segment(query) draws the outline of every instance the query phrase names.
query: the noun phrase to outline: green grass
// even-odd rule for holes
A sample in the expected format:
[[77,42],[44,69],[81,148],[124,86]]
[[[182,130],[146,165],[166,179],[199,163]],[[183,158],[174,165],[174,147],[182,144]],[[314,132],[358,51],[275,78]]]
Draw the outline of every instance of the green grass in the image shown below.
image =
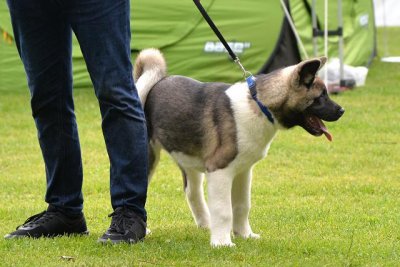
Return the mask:
[[[147,207],[151,234],[144,243],[135,245],[103,246],[96,243],[97,239],[109,225],[107,214],[111,212],[109,201],[108,161],[101,132],[98,106],[92,90],[79,90],[75,92],[76,110],[82,147],[84,166],[84,178],[85,212],[91,234],[85,237],[62,238],[31,240],[0,240],[0,266],[60,266],[67,265],[90,266],[125,266],[142,265],[213,266],[217,265],[238,266],[400,266],[400,134],[399,130],[400,112],[400,64],[381,63],[377,58],[371,67],[366,86],[332,97],[347,109],[344,117],[337,122],[327,124],[335,140],[330,144],[324,137],[318,138],[312,137],[300,128],[279,133],[270,150],[269,156],[256,166],[254,175],[251,220],[254,231],[261,234],[261,240],[235,239],[236,247],[232,249],[211,249],[209,245],[209,232],[196,228],[184,198],[179,170],[164,153],[154,180],[150,183]],[[29,95],[26,91],[11,92],[0,88],[0,236],[5,235],[29,216],[44,209],[44,193],[45,187],[44,168],[36,138],[36,130],[30,114]],[[400,29],[390,29],[391,53],[400,56]],[[61,259],[61,256],[72,256],[72,260]]]

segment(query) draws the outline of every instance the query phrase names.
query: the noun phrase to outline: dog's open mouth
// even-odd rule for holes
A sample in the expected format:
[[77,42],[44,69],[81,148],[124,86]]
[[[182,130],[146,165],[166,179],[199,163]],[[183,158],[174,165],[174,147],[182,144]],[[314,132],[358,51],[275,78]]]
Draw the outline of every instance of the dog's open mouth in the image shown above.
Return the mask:
[[305,123],[304,128],[310,133],[316,136],[320,136],[320,135],[324,134],[329,141],[332,141],[332,135],[331,135],[322,121],[322,120],[315,116],[311,115],[307,115],[306,117],[305,115]]

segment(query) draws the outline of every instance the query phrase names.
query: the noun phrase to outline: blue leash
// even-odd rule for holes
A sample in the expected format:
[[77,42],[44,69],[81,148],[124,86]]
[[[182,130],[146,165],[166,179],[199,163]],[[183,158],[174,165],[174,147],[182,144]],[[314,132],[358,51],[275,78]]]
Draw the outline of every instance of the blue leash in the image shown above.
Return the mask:
[[249,72],[245,70],[238,57],[232,50],[229,45],[224,38],[203,7],[200,2],[200,0],[193,0],[193,1],[206,21],[224,46],[235,63],[237,63],[243,72],[250,92],[253,99],[257,104],[263,113],[268,119],[272,123],[274,123],[274,119],[268,108],[263,104],[259,100],[257,96],[256,83],[256,78]]

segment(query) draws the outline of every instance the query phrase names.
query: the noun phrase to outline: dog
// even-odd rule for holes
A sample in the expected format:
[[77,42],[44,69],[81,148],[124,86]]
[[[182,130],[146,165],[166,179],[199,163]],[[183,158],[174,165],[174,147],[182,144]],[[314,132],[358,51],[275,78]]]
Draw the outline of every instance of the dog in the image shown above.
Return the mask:
[[[134,77],[141,102],[143,106],[147,122],[149,141],[149,180],[153,174],[160,156],[160,149],[166,150],[178,165],[183,175],[186,198],[197,226],[211,229],[211,243],[212,247],[233,246],[231,234],[245,238],[260,238],[253,231],[249,223],[251,181],[253,165],[266,156],[277,130],[291,128],[298,125],[314,136],[324,135],[331,141],[332,137],[322,121],[336,121],[343,115],[344,109],[329,98],[324,82],[315,75],[326,62],[326,57],[316,58],[266,74],[256,75],[256,89],[259,101],[265,105],[273,116],[273,122],[269,121],[251,96],[246,82],[231,84],[217,82],[205,83],[183,76],[167,76],[166,62],[160,51],[155,49],[148,49],[141,51],[135,62]],[[203,184],[204,175],[207,180],[208,206],[204,197]]]

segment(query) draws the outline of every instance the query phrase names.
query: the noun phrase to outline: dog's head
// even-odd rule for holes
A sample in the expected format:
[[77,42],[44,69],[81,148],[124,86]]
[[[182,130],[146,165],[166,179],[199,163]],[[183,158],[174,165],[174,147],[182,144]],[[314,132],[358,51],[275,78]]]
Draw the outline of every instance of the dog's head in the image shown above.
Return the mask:
[[327,62],[325,57],[318,58],[304,61],[294,66],[281,70],[285,81],[283,97],[279,108],[278,117],[279,123],[286,128],[290,128],[297,125],[302,127],[311,134],[315,136],[319,136],[323,134],[331,141],[332,137],[322,121],[336,121],[343,115],[344,109],[339,105],[330,99],[323,81],[316,76],[317,71]]

